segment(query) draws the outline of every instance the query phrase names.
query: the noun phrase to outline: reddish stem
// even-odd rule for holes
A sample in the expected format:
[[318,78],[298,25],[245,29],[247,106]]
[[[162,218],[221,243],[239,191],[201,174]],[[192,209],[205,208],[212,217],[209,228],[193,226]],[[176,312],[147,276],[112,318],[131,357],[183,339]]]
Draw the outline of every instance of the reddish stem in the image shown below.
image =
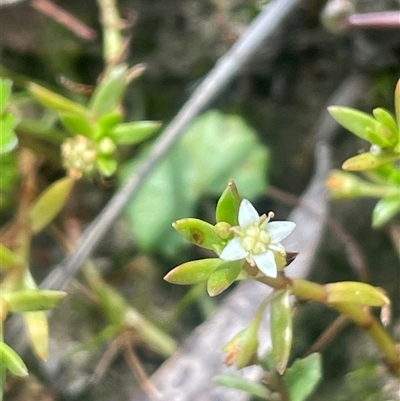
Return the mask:
[[382,28],[385,29],[389,28],[400,29],[400,12],[396,11],[387,11],[385,12],[380,12],[361,14],[354,14],[348,17],[347,23],[348,27],[355,28],[380,29]]
[[65,10],[56,5],[49,0],[32,0],[31,5],[35,9],[53,19],[66,27],[78,36],[84,39],[89,40],[93,40],[97,38],[97,32],[83,23]]

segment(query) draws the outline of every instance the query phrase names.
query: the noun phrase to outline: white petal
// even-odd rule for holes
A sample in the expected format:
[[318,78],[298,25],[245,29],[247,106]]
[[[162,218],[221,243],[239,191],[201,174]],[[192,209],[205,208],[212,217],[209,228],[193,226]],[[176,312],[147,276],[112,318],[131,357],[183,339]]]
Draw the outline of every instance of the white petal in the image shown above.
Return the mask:
[[277,266],[276,264],[274,255],[272,251],[266,251],[268,252],[258,255],[253,255],[253,258],[259,269],[260,270],[266,275],[270,277],[276,278],[277,276]]
[[240,238],[233,238],[224,249],[220,255],[219,257],[224,260],[229,261],[233,261],[243,259],[248,255],[248,251],[246,251],[243,247],[241,243]]
[[239,224],[241,227],[245,227],[251,224],[253,224],[259,221],[260,217],[258,213],[252,204],[247,199],[243,199],[241,202],[239,210],[238,221],[239,219]]
[[271,243],[278,243],[285,238],[293,231],[296,226],[297,225],[293,222],[287,221],[275,221],[277,222],[272,222],[267,224],[268,229],[271,236]]

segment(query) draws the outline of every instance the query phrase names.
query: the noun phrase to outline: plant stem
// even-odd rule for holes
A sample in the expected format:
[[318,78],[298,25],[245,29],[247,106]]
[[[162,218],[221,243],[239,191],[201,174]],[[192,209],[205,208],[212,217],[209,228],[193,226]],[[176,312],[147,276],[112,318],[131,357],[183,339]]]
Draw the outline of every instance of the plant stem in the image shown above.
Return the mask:
[[257,278],[257,280],[276,289],[280,289],[290,287],[293,295],[309,300],[318,301],[323,303],[337,310],[347,316],[368,333],[372,338],[385,357],[385,359],[392,372],[400,377],[400,355],[397,349],[394,341],[379,322],[369,313],[369,308],[361,304],[350,302],[340,302],[330,303],[328,293],[326,286],[301,279],[292,279],[281,274],[277,278],[263,277]]
[[123,25],[116,4],[116,0],[97,0],[101,13],[101,22],[103,26],[103,56],[106,66],[106,70],[110,67],[114,66],[121,60],[121,56],[124,50],[124,42],[121,33],[121,29]]

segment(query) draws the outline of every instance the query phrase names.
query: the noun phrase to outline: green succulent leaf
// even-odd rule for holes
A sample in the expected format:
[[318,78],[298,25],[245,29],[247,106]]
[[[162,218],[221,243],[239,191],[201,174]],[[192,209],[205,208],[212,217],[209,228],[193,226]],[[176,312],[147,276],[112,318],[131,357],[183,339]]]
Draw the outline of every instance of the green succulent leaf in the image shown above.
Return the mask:
[[17,124],[17,118],[15,115],[6,112],[0,116],[0,155],[11,152],[16,147],[18,143],[18,139],[15,133],[14,129]]
[[[359,137],[379,146],[384,147],[390,146],[390,142],[387,138],[390,134],[390,129],[385,130],[385,127],[368,114],[352,108],[341,106],[329,106],[328,110],[338,123]],[[389,134],[385,131],[389,131]]]
[[66,112],[74,114],[90,115],[90,111],[80,104],[72,101],[62,96],[39,85],[34,83],[29,83],[28,89],[33,96],[41,103],[46,107],[47,107],[58,112]]
[[126,85],[127,64],[120,64],[111,69],[103,79],[94,92],[89,103],[89,108],[96,116],[100,117],[111,112],[120,104]]
[[400,193],[396,194],[385,197],[378,201],[373,211],[372,218],[372,225],[377,228],[381,227],[387,223],[397,215],[400,211]]
[[28,370],[25,364],[22,359],[12,348],[2,341],[0,341],[0,364],[2,369],[6,368],[12,373],[17,376],[23,377],[28,375]]
[[23,312],[23,318],[28,331],[31,343],[36,354],[41,358],[45,360],[48,356],[49,330],[46,312],[44,311],[33,311],[29,312]]
[[355,171],[370,170],[378,167],[388,163],[391,163],[399,159],[399,155],[395,153],[391,152],[385,152],[383,150],[381,154],[375,155],[369,152],[363,153],[348,159],[343,163],[342,168],[348,171]]
[[184,263],[176,267],[167,274],[163,279],[173,284],[188,285],[201,283],[207,281],[214,271],[220,266],[226,262],[218,258],[211,258],[207,259],[196,260]]
[[279,294],[270,302],[271,322],[271,329],[272,351],[276,369],[281,375],[285,372],[290,355],[293,337],[293,324],[292,309],[290,303],[290,290],[286,290]]
[[12,81],[8,79],[0,79],[0,113],[1,115],[4,111],[6,106],[10,98],[12,91]]
[[216,222],[226,222],[233,226],[238,226],[238,218],[239,208],[241,200],[238,190],[234,181],[233,180],[229,180],[228,184],[222,194],[218,201],[216,209]]
[[123,116],[120,110],[116,109],[104,115],[98,120],[100,136],[108,136],[112,135],[111,132],[112,129],[123,121]]
[[378,182],[382,183],[383,185],[387,185],[388,183],[393,184],[397,189],[400,185],[400,169],[394,164],[386,164],[377,168],[372,172],[370,172],[377,183]]
[[345,281],[343,282],[330,283],[324,285],[327,295],[327,303],[331,304],[348,302],[349,303],[354,303],[371,306],[381,306],[390,304],[390,300],[382,289],[360,282]]
[[283,378],[288,388],[291,401],[306,401],[318,384],[322,376],[322,366],[320,354],[314,353],[302,359],[296,360],[287,370]]
[[114,140],[117,144],[124,145],[131,145],[140,143],[147,139],[153,135],[160,129],[161,123],[156,121],[133,121],[135,122],[123,123],[119,124],[112,129],[110,135]]
[[381,123],[381,124],[389,129],[390,135],[387,139],[390,141],[391,145],[394,145],[399,142],[399,134],[397,124],[395,119],[391,113],[387,110],[383,108],[377,108],[373,110],[373,114],[377,121]]
[[224,246],[224,244],[220,237],[215,232],[214,226],[202,220],[197,219],[193,218],[184,218],[177,221],[173,223],[173,227],[184,237],[189,241],[194,244],[201,247],[215,251],[217,249]]
[[96,159],[96,165],[100,173],[104,176],[108,177],[112,175],[116,172],[118,166],[117,162],[113,156],[99,155]]
[[[181,237],[171,229],[170,222],[195,214],[197,201],[204,195],[220,195],[229,179],[234,179],[244,197],[251,199],[264,192],[266,188],[266,172],[268,160],[268,152],[258,141],[254,132],[241,118],[212,111],[199,118],[189,127],[175,147],[151,174],[138,195],[128,206],[126,210],[128,220],[133,236],[143,250],[161,252],[167,255],[174,255],[185,243]],[[139,157],[128,164],[121,172],[122,182],[137,171],[140,164],[148,155],[148,147]]]
[[59,115],[61,120],[64,125],[70,132],[74,134],[79,134],[91,138],[92,134],[94,128],[87,115],[82,114],[78,113],[66,112],[60,112]]
[[6,247],[2,244],[0,244],[0,269],[2,270],[11,268],[15,266],[17,266],[23,263],[23,259],[17,254]]
[[216,270],[212,273],[207,282],[207,291],[210,296],[214,296],[218,295],[227,289],[237,278],[244,264],[243,259],[238,261],[231,261],[222,263]]
[[31,223],[31,228],[34,233],[38,232],[48,225],[64,207],[74,186],[74,179],[70,177],[64,177],[51,185],[42,193],[33,205],[30,211],[29,215]]
[[27,312],[45,310],[53,309],[66,295],[66,293],[62,291],[44,290],[18,290],[20,291],[7,292],[3,292],[2,297],[6,303],[9,311],[12,312]]
[[271,396],[271,392],[263,385],[240,376],[230,373],[227,373],[216,376],[213,380],[216,384],[230,388],[238,389],[256,397],[260,398],[264,400],[269,400]]
[[399,79],[396,86],[395,91],[395,113],[397,124],[398,130],[398,134],[400,137],[400,79]]

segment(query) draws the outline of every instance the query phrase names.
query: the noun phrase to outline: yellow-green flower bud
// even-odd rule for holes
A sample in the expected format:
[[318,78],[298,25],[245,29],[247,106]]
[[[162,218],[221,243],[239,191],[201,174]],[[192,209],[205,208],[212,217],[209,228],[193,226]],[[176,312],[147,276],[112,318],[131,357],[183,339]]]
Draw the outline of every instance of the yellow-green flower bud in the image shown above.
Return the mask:
[[351,173],[333,170],[326,181],[326,185],[329,190],[332,197],[337,199],[344,198],[361,197],[359,196],[370,197],[378,197],[386,195],[388,190],[386,187],[374,184],[371,184],[361,179],[357,176]]
[[227,239],[234,235],[231,229],[231,225],[229,223],[225,222],[220,222],[216,224],[214,228],[216,233],[219,237],[223,239]]
[[255,363],[257,358],[257,352],[259,344],[257,333],[259,326],[260,320],[256,318],[250,325],[235,335],[225,346],[223,350],[226,354],[226,358],[225,363],[229,366],[235,364],[238,370]]
[[97,154],[96,145],[93,141],[81,135],[76,136],[66,140],[61,147],[64,167],[68,170],[69,175],[75,178],[80,178],[84,175],[91,175],[95,168],[95,162]]
[[113,140],[109,137],[104,137],[98,144],[98,151],[100,154],[107,155],[112,155],[114,154],[116,150],[116,146]]

